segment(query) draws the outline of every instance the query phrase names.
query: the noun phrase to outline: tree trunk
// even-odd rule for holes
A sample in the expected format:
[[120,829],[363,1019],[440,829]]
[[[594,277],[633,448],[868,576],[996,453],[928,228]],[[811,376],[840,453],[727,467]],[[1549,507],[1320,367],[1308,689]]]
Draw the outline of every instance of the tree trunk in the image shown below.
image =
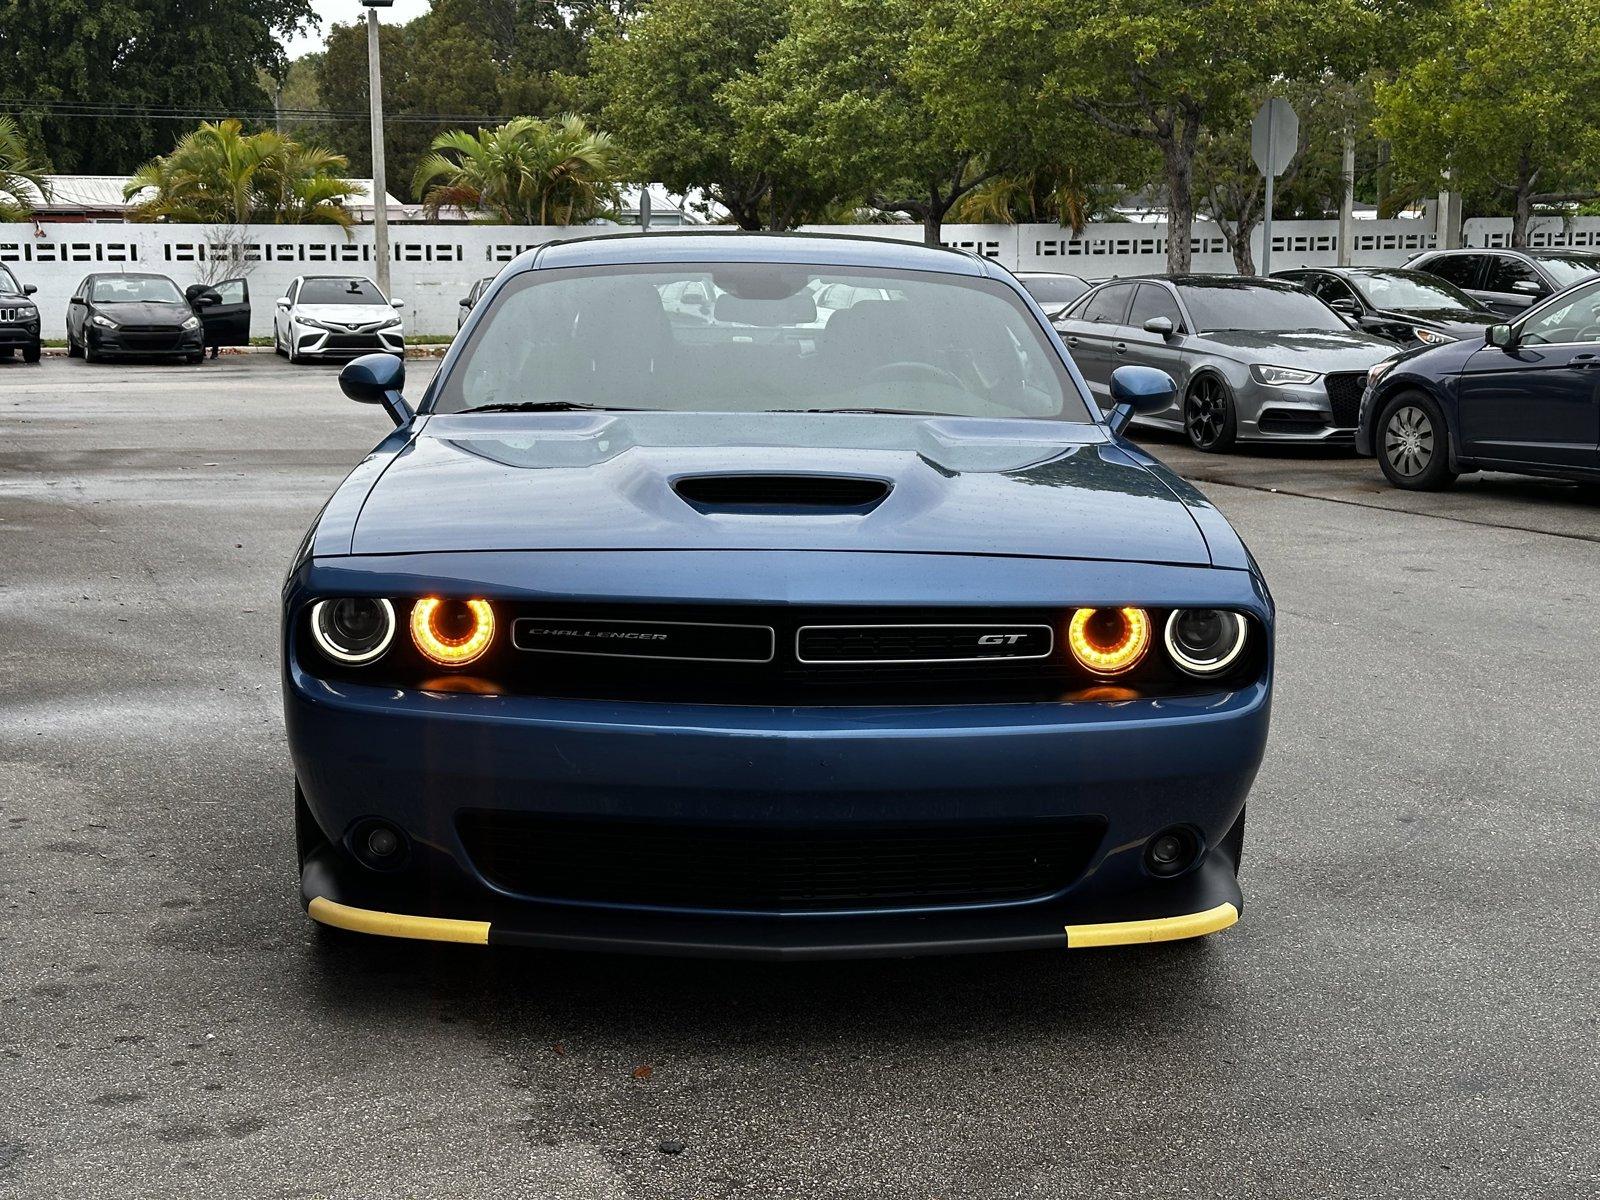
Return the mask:
[[1511,247],[1519,249],[1526,247],[1528,228],[1532,214],[1535,181],[1538,173],[1533,170],[1525,152],[1519,159],[1514,194],[1515,198],[1511,234]]
[[942,219],[945,209],[937,188],[930,189],[928,202],[923,214],[923,236],[925,245],[937,247],[941,245]]
[[1169,193],[1167,232],[1167,269],[1169,274],[1185,274],[1191,270],[1191,244],[1194,219],[1193,194],[1193,166],[1199,131],[1199,120],[1196,112],[1184,111],[1182,122],[1174,121],[1168,133],[1159,142],[1163,157]]
[[1252,237],[1254,224],[1245,220],[1241,220],[1234,225],[1231,248],[1232,256],[1237,273],[1244,276],[1251,276],[1256,273],[1253,255]]

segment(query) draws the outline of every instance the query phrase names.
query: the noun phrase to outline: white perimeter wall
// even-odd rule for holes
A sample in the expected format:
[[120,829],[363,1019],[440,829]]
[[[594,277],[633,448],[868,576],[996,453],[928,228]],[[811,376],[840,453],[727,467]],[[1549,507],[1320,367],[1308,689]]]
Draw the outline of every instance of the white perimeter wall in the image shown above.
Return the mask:
[[[68,297],[87,273],[121,269],[163,273],[183,286],[201,279],[210,249],[206,227],[123,224],[20,224],[0,224],[0,258],[22,282],[37,285],[45,337],[62,338]],[[453,225],[403,225],[390,227],[394,294],[406,301],[407,330],[414,333],[448,333],[455,329],[457,302],[476,278],[493,274],[526,249],[550,240],[629,231],[608,225],[576,228]],[[1165,266],[1165,225],[1116,223],[1090,225],[1079,238],[1055,225],[946,225],[944,243],[988,256],[1013,269],[1066,271],[1090,278],[1161,272]],[[349,235],[325,226],[261,226],[252,231],[247,249],[255,335],[269,335],[273,303],[296,275],[328,273],[372,274],[371,228],[359,227]],[[1430,221],[1356,221],[1352,260],[1358,264],[1397,265],[1436,243]],[[1337,221],[1293,221],[1274,225],[1273,268],[1335,263],[1337,256]],[[1530,235],[1531,244],[1600,250],[1600,218],[1539,218]],[[1231,272],[1234,266],[1218,229],[1200,222],[1192,240],[1194,270]],[[1474,246],[1500,246],[1509,242],[1509,219],[1467,221],[1463,241]],[[920,240],[920,226],[818,226],[816,231]]]

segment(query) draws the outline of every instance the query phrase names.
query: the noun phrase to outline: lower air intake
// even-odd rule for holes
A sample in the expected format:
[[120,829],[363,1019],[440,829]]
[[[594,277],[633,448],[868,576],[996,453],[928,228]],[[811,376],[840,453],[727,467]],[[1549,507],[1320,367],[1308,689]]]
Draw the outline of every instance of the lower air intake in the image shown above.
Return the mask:
[[884,480],[858,477],[793,474],[729,474],[683,477],[674,482],[674,489],[681,498],[700,511],[738,511],[761,512],[776,510],[851,512],[869,512],[889,494],[890,484]]

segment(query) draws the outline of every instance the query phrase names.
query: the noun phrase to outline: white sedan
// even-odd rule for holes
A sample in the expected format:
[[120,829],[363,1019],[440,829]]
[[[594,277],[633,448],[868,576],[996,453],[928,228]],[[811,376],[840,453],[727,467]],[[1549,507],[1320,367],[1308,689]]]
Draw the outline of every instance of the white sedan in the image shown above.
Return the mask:
[[285,295],[277,300],[274,318],[274,348],[295,363],[321,358],[351,358],[374,352],[405,353],[403,320],[396,311],[404,302],[386,298],[372,281],[356,276],[301,276],[292,281]]

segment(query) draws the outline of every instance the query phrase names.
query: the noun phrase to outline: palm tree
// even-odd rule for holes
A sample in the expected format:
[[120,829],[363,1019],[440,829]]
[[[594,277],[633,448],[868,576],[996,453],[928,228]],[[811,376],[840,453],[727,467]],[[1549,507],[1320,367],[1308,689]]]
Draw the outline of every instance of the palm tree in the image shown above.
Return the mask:
[[44,175],[44,165],[33,158],[24,144],[20,129],[11,117],[0,115],[0,221],[18,221],[26,219],[32,212],[35,199],[48,199],[50,190]]
[[494,129],[458,130],[442,134],[433,141],[433,152],[419,164],[412,183],[430,218],[447,208],[480,214],[492,222],[511,224],[580,224],[604,215],[618,203],[619,156],[610,135],[590,129],[582,117],[570,114],[548,121],[519,116]]
[[129,209],[130,220],[229,225],[281,223],[334,223],[348,228],[353,219],[344,202],[358,191],[341,173],[348,160],[316,147],[306,147],[271,130],[245,135],[238,120],[228,119],[215,124],[205,123],[181,139],[170,154],[155,158],[135,172],[124,189],[125,197],[140,197]]

